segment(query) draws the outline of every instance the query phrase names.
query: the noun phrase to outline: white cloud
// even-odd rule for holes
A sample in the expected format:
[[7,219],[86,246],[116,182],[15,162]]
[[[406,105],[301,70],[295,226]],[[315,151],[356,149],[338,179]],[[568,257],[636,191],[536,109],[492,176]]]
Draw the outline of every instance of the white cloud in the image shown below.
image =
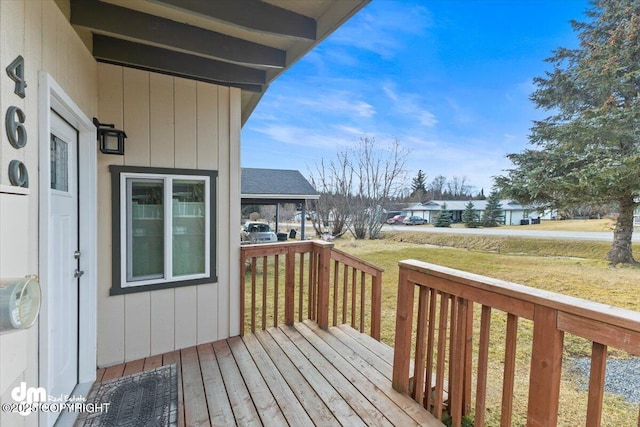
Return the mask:
[[424,110],[425,111],[420,111],[418,115],[418,119],[422,125],[426,126],[427,127],[432,127],[436,125],[437,121],[435,117],[431,112]]
[[336,125],[334,126],[333,126],[337,131],[347,133],[347,134],[359,137],[366,134],[366,131],[362,129],[351,126],[345,125]]
[[352,135],[345,136],[343,132],[338,132],[322,129],[312,129],[305,127],[290,125],[271,124],[251,127],[251,130],[263,135],[269,139],[289,145],[333,150],[341,146],[349,145],[353,139]]
[[396,101],[398,100],[398,96],[397,95],[392,88],[387,85],[385,85],[384,87],[383,85],[383,90],[385,93],[391,100]]
[[292,102],[325,113],[330,112],[334,114],[355,114],[356,116],[368,118],[376,114],[375,108],[370,104],[362,100],[358,100],[358,95],[345,91],[341,91],[326,94],[316,98],[295,98],[291,99]]
[[419,6],[408,8],[399,8],[391,3],[387,5],[383,3],[378,3],[375,8],[369,7],[358,13],[350,24],[337,30],[331,37],[330,42],[357,48],[375,53],[384,58],[389,59],[393,57],[399,49],[404,48],[405,35],[420,35],[433,24],[432,19],[428,11],[423,7]]

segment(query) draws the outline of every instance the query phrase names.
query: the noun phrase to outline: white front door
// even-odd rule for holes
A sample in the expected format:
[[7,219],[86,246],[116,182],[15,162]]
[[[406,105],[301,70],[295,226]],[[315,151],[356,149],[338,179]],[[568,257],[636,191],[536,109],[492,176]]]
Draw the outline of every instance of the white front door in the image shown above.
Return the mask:
[[55,112],[51,111],[50,154],[50,183],[49,187],[50,207],[49,225],[50,229],[49,252],[52,256],[49,261],[51,273],[47,285],[50,311],[48,325],[49,339],[48,370],[50,374],[50,382],[47,391],[49,395],[57,397],[71,394],[78,381],[78,320],[79,268],[79,258],[78,161],[78,131],[58,116]]

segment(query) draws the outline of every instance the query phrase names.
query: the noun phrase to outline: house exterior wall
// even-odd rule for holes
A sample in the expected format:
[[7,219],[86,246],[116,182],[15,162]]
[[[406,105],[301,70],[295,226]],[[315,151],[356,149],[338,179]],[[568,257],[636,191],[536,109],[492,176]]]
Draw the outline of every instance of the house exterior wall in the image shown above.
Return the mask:
[[[19,107],[25,114],[26,146],[17,150],[10,144],[4,128],[0,133],[0,279],[17,278],[38,273],[44,260],[39,260],[39,155],[43,144],[49,144],[49,135],[40,135],[40,110],[39,73],[45,72],[87,117],[97,117],[104,123],[113,123],[128,133],[126,155],[122,157],[98,154],[98,245],[99,249],[98,316],[98,365],[108,365],[239,334],[238,306],[240,297],[238,286],[230,286],[239,282],[239,241],[237,220],[240,216],[240,90],[97,63],[53,0],[0,0],[0,108],[3,118],[10,106]],[[214,169],[218,171],[217,193],[216,256],[217,283],[110,297],[111,259],[111,196],[108,164]],[[0,333],[0,402],[12,402],[11,390],[24,381],[29,387],[40,385],[39,360],[45,356],[39,347],[38,323],[28,330]],[[24,57],[24,72],[27,85],[24,99],[14,93],[15,84],[4,70],[18,56]],[[12,186],[8,176],[8,165],[13,159],[23,162],[29,172],[29,189]],[[24,416],[0,411],[0,426],[38,426],[38,414]],[[47,289],[47,284],[41,280],[42,289]]]
[[[38,187],[39,113],[38,72],[48,72],[88,117],[97,114],[97,82],[96,63],[53,1],[12,0],[0,2],[0,64],[2,71],[0,78],[0,109],[3,119],[9,106],[16,106],[23,110],[26,117],[27,145],[19,150],[10,145],[4,128],[0,134],[0,279],[13,278],[38,273],[39,266],[38,251]],[[11,402],[10,391],[22,381],[32,386],[38,384],[38,323],[28,330],[8,332],[0,335],[0,402]],[[19,54],[24,58],[25,79],[27,83],[25,99],[21,98],[13,92],[15,85],[4,70]],[[7,170],[10,160],[20,160],[26,165],[29,175],[29,190],[20,195],[20,189],[11,185],[8,178]],[[33,414],[26,417],[0,411],[0,426],[38,425],[38,416]],[[48,135],[44,135],[44,140],[48,142]]]
[[521,224],[521,220],[525,218],[525,211],[521,210],[505,210],[505,224],[508,225],[519,225]]
[[[230,307],[239,307],[239,289],[229,285],[239,281],[239,251],[240,181],[239,137],[240,133],[240,90],[106,64],[98,64],[99,117],[102,123],[111,123],[127,132],[124,156],[98,154],[98,256],[99,260],[98,307],[98,366],[106,366],[166,352],[239,334],[238,314],[230,311]],[[217,263],[218,283],[207,284],[111,296],[111,247],[112,231],[110,174],[107,167],[113,165],[218,170],[217,205]]]

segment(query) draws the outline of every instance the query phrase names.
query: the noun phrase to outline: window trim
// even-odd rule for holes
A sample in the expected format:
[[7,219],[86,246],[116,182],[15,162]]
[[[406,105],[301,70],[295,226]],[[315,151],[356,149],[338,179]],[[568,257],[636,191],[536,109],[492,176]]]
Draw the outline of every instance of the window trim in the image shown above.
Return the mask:
[[[182,169],[129,166],[109,165],[111,176],[112,216],[112,284],[109,295],[116,295],[211,283],[217,283],[216,254],[216,224],[217,202],[216,193],[218,172],[214,170]],[[155,279],[132,282],[127,282],[126,259],[128,255],[126,247],[127,243],[127,196],[126,179],[131,177],[145,179],[162,179],[171,181],[175,179],[191,179],[199,177],[208,179],[208,190],[207,195],[209,203],[206,207],[205,222],[208,218],[209,232],[205,239],[205,245],[208,239],[209,258],[205,261],[205,271],[204,275],[177,276],[162,280]],[[165,250],[164,257],[165,266],[172,263],[172,257]],[[165,185],[165,194],[172,194],[172,189]],[[165,209],[171,198],[163,197]],[[165,239],[165,247],[172,244],[172,239]],[[170,222],[165,220],[165,233]]]

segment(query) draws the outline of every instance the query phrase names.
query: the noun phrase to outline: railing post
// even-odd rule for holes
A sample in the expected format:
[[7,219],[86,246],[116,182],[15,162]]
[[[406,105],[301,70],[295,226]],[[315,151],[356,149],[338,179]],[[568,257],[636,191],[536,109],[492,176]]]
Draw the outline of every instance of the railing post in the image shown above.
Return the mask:
[[527,425],[532,427],[541,426],[557,426],[561,372],[564,332],[557,329],[557,320],[558,314],[557,310],[537,305],[534,311],[534,326],[529,391]]
[[411,345],[414,292],[415,286],[408,281],[407,271],[400,265],[398,289],[395,339],[392,384],[394,389],[402,393],[409,394],[409,373],[410,367]]
[[295,257],[296,253],[293,246],[288,247],[285,259],[285,324],[290,326],[294,324],[295,282],[294,284],[295,276]]
[[313,242],[318,251],[317,276],[317,297],[316,302],[317,304],[316,315],[318,326],[323,329],[328,329],[329,321],[329,295],[331,251],[333,244],[325,242]]

